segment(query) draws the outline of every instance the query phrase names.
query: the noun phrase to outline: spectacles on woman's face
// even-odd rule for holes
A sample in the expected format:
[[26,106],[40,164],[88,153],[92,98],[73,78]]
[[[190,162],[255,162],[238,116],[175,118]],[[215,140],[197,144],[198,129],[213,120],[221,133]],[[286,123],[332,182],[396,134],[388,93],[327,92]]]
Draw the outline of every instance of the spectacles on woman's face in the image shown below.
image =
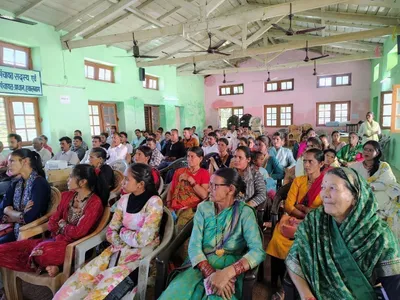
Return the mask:
[[222,186],[229,186],[229,184],[219,184],[211,182],[210,181],[209,186],[210,190],[216,190],[217,187]]

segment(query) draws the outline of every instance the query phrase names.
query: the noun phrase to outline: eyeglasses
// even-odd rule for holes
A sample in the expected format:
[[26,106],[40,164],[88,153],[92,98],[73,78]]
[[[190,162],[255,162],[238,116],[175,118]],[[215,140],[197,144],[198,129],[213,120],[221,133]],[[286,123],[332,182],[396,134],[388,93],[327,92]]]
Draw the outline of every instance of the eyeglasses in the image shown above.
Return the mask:
[[209,185],[210,189],[212,190],[216,190],[216,187],[223,186],[229,186],[229,184],[218,184],[210,182]]

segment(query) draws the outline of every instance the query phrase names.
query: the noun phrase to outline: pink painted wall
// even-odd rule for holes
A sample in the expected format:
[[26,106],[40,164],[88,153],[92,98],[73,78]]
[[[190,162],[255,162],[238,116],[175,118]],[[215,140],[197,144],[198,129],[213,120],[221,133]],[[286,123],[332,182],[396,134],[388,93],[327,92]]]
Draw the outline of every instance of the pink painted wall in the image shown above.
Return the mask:
[[[244,112],[261,117],[264,121],[264,105],[283,104],[293,104],[294,117],[294,124],[299,125],[310,122],[315,128],[316,120],[316,102],[351,101],[351,123],[357,123],[360,119],[364,119],[366,112],[370,110],[370,61],[357,61],[344,63],[317,66],[317,74],[322,75],[352,73],[352,85],[343,87],[317,88],[317,77],[312,75],[313,71],[313,63],[308,67],[275,71],[271,71],[271,80],[281,80],[294,78],[294,91],[264,93],[264,82],[267,78],[267,71],[232,74],[226,74],[226,80],[232,82],[226,84],[244,84],[244,95],[219,96],[218,87],[222,85],[223,75],[214,75],[205,79],[205,101],[206,125],[218,126],[218,107],[244,106]],[[271,65],[300,61],[305,57],[304,51],[292,51],[289,53],[283,54],[271,63]],[[247,67],[260,65],[258,61],[251,60],[242,65]],[[267,131],[270,134],[280,128],[267,127]],[[333,128],[319,127],[316,129],[331,132]],[[310,58],[318,55],[310,52]]]

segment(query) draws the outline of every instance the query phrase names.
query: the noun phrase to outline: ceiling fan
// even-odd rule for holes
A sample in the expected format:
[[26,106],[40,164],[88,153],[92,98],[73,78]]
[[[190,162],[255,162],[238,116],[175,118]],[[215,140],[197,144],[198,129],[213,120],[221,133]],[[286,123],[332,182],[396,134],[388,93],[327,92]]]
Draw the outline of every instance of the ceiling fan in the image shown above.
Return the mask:
[[133,55],[127,56],[116,56],[119,57],[125,57],[142,58],[158,58],[158,56],[142,55],[140,55],[140,53],[138,43],[135,39],[134,33],[132,33],[133,39],[133,48],[132,46]]
[[209,42],[209,46],[207,50],[193,51],[181,51],[178,53],[202,53],[215,54],[219,54],[227,56],[231,55],[230,54],[222,52],[221,53],[218,49],[226,42],[226,40],[222,40],[217,43],[216,45],[212,46],[212,36],[211,32],[208,32]]
[[306,52],[306,56],[304,60],[304,62],[309,62],[311,60],[315,60],[313,61],[324,58],[329,56],[329,54],[322,55],[317,57],[311,58],[308,57],[308,49],[309,51],[308,45],[308,41],[306,41],[306,46],[305,50]]
[[29,25],[35,25],[38,23],[27,20],[15,17],[3,15],[0,14],[0,19],[2,19],[15,22],[21,23]]
[[192,73],[193,74],[195,75],[199,73],[199,72],[196,68],[196,63],[193,63],[194,69]]
[[294,16],[292,13],[292,3],[290,3],[290,14],[288,15],[289,19],[289,29],[287,29],[287,30],[280,26],[276,24],[272,24],[273,27],[284,32],[287,36],[291,36],[295,35],[304,34],[311,32],[318,31],[325,29],[325,26],[321,27],[312,28],[295,31],[292,28],[292,20]]
[[226,74],[224,69],[223,72],[223,78],[224,78],[222,82],[223,84],[235,82],[233,80],[231,81],[227,81],[226,78]]
[[270,75],[270,71],[268,71],[267,74],[268,74],[268,78],[265,80],[254,80],[251,82],[268,82],[273,81],[278,79],[278,77],[275,77],[271,79]]

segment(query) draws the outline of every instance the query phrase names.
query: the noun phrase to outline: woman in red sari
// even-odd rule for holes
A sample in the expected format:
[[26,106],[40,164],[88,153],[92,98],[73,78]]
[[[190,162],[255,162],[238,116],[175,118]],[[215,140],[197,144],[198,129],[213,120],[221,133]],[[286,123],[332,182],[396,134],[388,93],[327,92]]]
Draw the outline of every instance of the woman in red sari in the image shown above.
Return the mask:
[[101,175],[97,176],[93,167],[86,164],[80,164],[75,166],[68,181],[68,187],[69,191],[62,193],[62,198],[57,210],[50,218],[48,224],[49,231],[51,232],[51,239],[33,239],[18,241],[0,245],[0,267],[8,268],[16,271],[29,272],[41,271],[46,270],[51,278],[59,273],[59,267],[63,264],[67,245],[87,235],[95,229],[103,214],[104,208],[107,204],[109,194],[109,190]]

